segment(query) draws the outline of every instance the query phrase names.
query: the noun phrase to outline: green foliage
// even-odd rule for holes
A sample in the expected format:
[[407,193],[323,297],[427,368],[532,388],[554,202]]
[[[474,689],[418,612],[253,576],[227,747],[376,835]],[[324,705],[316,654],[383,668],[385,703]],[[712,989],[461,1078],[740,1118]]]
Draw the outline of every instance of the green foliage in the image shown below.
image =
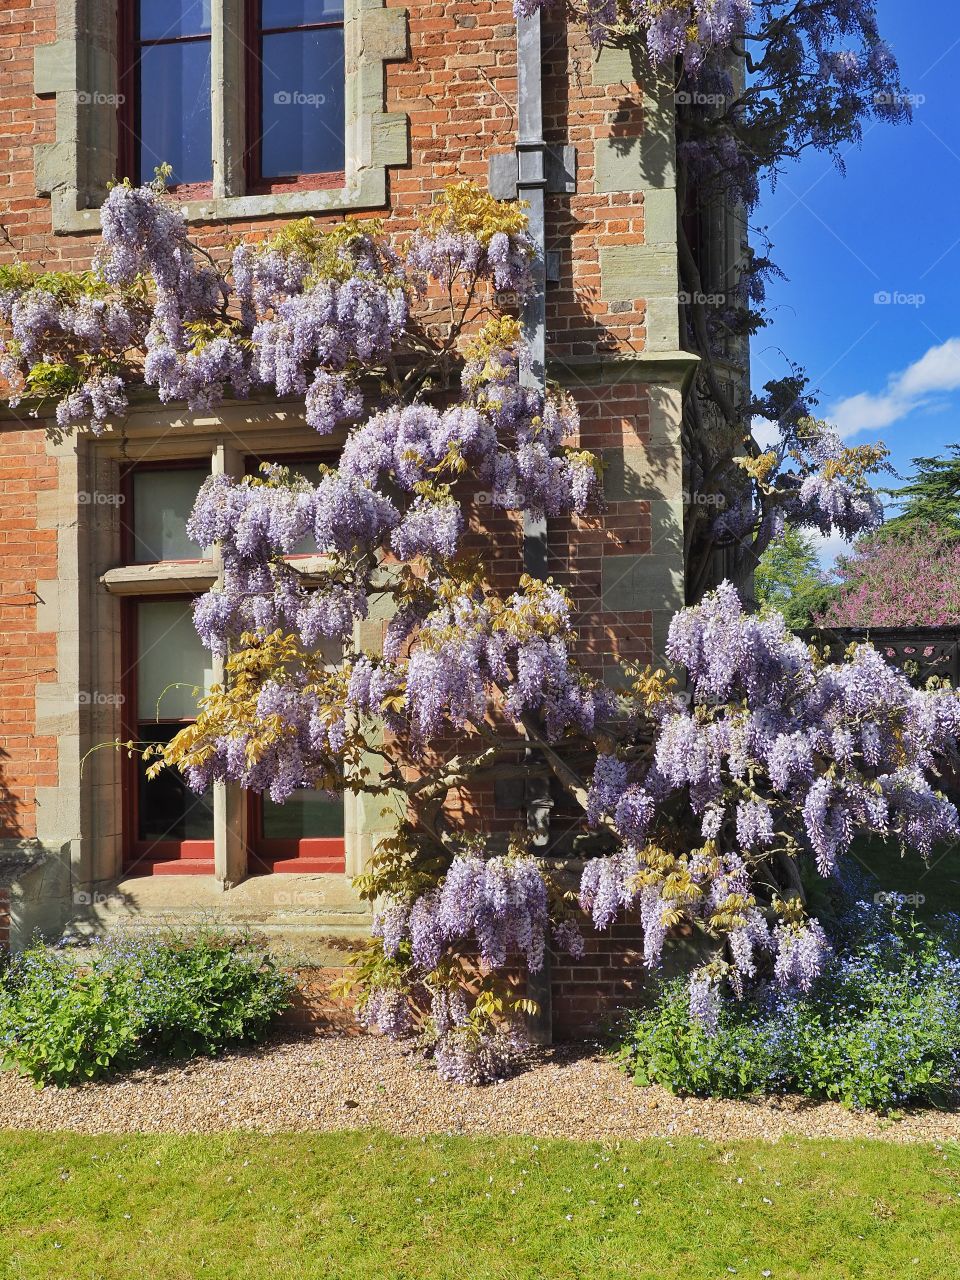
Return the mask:
[[136,1058],[139,1024],[133,1013],[135,986],[131,971],[109,968],[97,962],[83,968],[65,954],[37,945],[14,961],[5,974],[0,989],[0,1043],[4,1067],[14,1067],[38,1083],[70,1084],[131,1065]]
[[936,526],[944,537],[952,541],[960,541],[960,445],[948,445],[947,456],[913,458],[915,475],[901,488],[884,490],[901,509],[900,514],[887,521],[880,532],[880,537],[900,539]]
[[664,986],[652,1011],[630,1015],[619,1059],[640,1087],[660,1083],[675,1093],[730,1098],[773,1092],[772,1053],[753,1004],[724,1009],[717,1035],[710,1035],[691,1018],[689,1008],[689,978],[677,978]]
[[82,297],[107,298],[111,293],[110,285],[95,271],[42,271],[26,263],[0,265],[0,292],[26,293],[31,290],[48,293],[62,303],[76,303]]
[[208,929],[190,935],[134,938],[118,935],[87,956],[36,944],[10,962],[0,980],[0,1049],[5,1067],[18,1069],[39,1084],[65,1085],[132,1067],[152,1058],[214,1055],[234,1044],[262,1041],[278,1014],[289,1004],[291,982],[270,959],[248,941]]
[[62,398],[77,389],[83,383],[83,376],[78,369],[69,364],[61,362],[38,362],[30,367],[24,382],[24,394],[29,397],[48,398]]
[[[851,946],[840,950],[811,994],[787,995],[765,989],[741,1001],[722,1002],[715,1034],[690,1018],[689,987],[684,979],[664,985],[653,1008],[631,1016],[619,1057],[639,1085],[659,1083],[677,1093],[721,1097],[792,1093],[882,1111],[908,1104],[941,1104],[954,1098],[960,1088],[960,963],[942,933],[922,925],[895,905],[892,910],[860,902],[845,923]],[[954,942],[955,925],[947,931]]]
[[811,536],[793,526],[787,525],[780,539],[770,545],[760,558],[755,575],[755,597],[763,612],[778,611],[782,613],[789,627],[795,631],[811,626],[813,618],[825,609],[837,591],[820,568],[814,542]]

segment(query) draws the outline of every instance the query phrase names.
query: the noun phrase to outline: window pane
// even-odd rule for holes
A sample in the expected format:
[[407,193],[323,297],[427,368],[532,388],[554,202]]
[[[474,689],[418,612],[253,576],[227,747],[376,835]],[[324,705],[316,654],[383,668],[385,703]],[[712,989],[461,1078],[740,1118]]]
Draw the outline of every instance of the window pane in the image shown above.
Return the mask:
[[311,24],[342,20],[344,12],[344,0],[262,0],[261,11],[261,27],[265,29],[307,25]]
[[344,168],[344,40],[342,28],[337,27],[262,37],[262,66],[261,174],[265,179],[339,171]]
[[[321,477],[320,464],[303,462],[296,462],[289,465],[292,474],[304,477],[311,485],[316,486],[319,482]],[[290,554],[295,555],[318,555],[318,550],[315,535],[308,534],[294,547]]]
[[180,720],[191,720],[196,714],[195,685],[202,692],[208,692],[213,682],[213,659],[200,640],[193,623],[191,601],[145,601],[137,605],[137,722]]
[[170,39],[183,36],[211,33],[211,0],[139,0],[139,39],[144,40]]
[[162,164],[171,164],[173,184],[210,182],[212,175],[210,41],[142,47],[139,52],[139,77],[137,134],[139,145],[138,176],[141,182],[152,182],[155,169]]
[[209,473],[206,468],[134,471],[133,479],[133,502],[134,540],[133,563],[152,563],[165,560],[186,560],[202,558],[204,549],[187,537],[186,526],[200,488]]
[[[141,760],[138,771],[138,839],[145,841],[176,840],[213,840],[214,834],[212,787],[200,796],[191,790],[178,772],[165,769],[156,778],[148,780],[145,775],[148,764]],[[155,726],[145,725],[138,731],[142,742],[169,742],[178,730],[177,726]]]
[[268,839],[338,838],[344,835],[344,808],[342,797],[330,798],[327,793],[303,791],[294,794],[284,804],[276,804],[265,795],[263,799],[263,838]]

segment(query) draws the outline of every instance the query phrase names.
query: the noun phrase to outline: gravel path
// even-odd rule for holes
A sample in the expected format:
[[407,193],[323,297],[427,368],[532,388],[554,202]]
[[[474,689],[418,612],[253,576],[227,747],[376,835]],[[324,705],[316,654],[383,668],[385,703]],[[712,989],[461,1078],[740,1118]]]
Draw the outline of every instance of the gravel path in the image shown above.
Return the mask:
[[200,1133],[240,1128],[262,1132],[317,1131],[374,1127],[398,1134],[516,1134],[597,1140],[690,1135],[719,1140],[750,1138],[774,1140],[782,1136],[879,1138],[896,1142],[960,1140],[960,1114],[923,1111],[892,1120],[854,1114],[835,1104],[813,1104],[791,1099],[760,1103],[681,1100],[658,1088],[639,1089],[595,1049],[564,1047],[542,1053],[524,1074],[481,1089],[445,1083],[425,1064],[388,1042],[371,1037],[333,1036],[326,1038],[292,1040],[216,1060],[142,1070],[113,1081],[41,1091],[11,1072],[0,1073],[0,1129],[72,1130],[87,1133],[167,1132]]

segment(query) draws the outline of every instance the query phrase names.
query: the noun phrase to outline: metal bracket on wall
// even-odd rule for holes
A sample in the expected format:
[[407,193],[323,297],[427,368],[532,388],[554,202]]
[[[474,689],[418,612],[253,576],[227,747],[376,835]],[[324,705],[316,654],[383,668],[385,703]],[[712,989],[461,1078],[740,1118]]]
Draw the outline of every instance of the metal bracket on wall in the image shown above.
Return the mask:
[[[576,194],[577,153],[575,145],[558,147],[548,146],[544,149],[545,161],[545,190],[552,194]],[[497,200],[508,200],[517,198],[519,172],[517,152],[502,152],[489,157],[489,191]]]

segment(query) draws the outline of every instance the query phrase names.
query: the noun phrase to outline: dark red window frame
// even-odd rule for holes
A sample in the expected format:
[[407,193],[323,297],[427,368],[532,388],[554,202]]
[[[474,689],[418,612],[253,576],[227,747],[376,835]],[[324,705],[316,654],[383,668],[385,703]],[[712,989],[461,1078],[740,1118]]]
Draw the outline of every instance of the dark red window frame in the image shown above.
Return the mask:
[[[203,870],[214,874],[214,840],[142,840],[139,835],[139,756],[125,754],[123,761],[122,790],[122,816],[124,864],[126,870],[131,871],[141,866],[145,874],[159,863],[166,863],[172,871],[181,862],[205,863]],[[141,603],[169,601],[188,602],[190,597],[175,595],[147,595],[122,601],[121,619],[122,703],[122,729],[125,741],[139,742],[139,725],[148,723],[186,725],[190,720],[172,719],[155,721],[150,718],[140,720],[138,701],[137,674],[138,659],[137,608]]]
[[262,172],[260,138],[262,105],[262,38],[264,34],[281,34],[330,28],[344,28],[344,19],[328,22],[318,22],[279,27],[263,27],[261,21],[262,11],[261,0],[246,0],[247,57],[246,62],[246,120],[247,142],[245,161],[247,187],[250,192],[260,194],[282,193],[293,188],[322,189],[343,187],[345,180],[344,170],[276,178],[264,178]]
[[[180,43],[212,42],[212,34],[191,35],[140,41],[137,28],[137,0],[119,0],[118,9],[119,91],[121,96],[118,114],[118,180],[129,179],[134,182],[137,162],[136,129],[137,102],[139,95],[139,49],[143,47]],[[212,174],[210,182],[174,184],[169,187],[180,199],[205,198],[212,194]]]
[[251,874],[288,873],[343,873],[345,869],[346,836],[332,837],[311,837],[284,839],[268,839],[263,836],[263,799],[259,794],[251,792],[249,796],[248,819],[248,868]]

